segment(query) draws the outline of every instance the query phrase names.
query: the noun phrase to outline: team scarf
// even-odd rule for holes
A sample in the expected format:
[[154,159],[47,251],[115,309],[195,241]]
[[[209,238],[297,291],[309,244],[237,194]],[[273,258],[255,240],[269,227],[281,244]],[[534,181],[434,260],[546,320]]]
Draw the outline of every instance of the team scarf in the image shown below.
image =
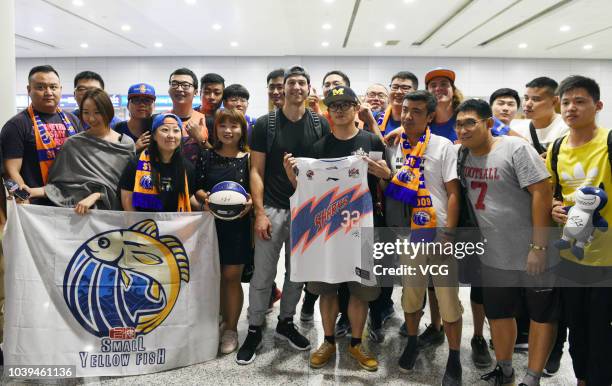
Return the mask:
[[380,114],[377,120],[377,123],[379,127],[380,132],[384,135],[386,131],[387,125],[389,120],[392,115],[391,108],[391,106],[388,106],[385,110],[385,111]]
[[385,191],[385,195],[394,199],[410,205],[411,209],[411,221],[410,225],[412,232],[411,239],[414,241],[432,241],[435,237],[436,229],[436,215],[429,190],[427,188],[424,173],[421,173],[420,168],[425,152],[431,137],[431,133],[428,127],[424,134],[420,137],[416,146],[411,146],[405,133],[402,133],[401,149],[404,157],[404,163],[401,169],[395,175]]
[[[27,110],[30,118],[33,124],[36,150],[43,183],[44,186],[47,183],[49,171],[60,149],[60,146],[56,144],[55,140],[50,134],[45,124],[37,113],[35,113],[31,104],[30,103]],[[69,137],[77,133],[72,124],[62,110],[58,106],[57,112],[60,116],[62,122],[66,129],[67,136]]]
[[[159,197],[159,191],[157,187],[153,182],[152,173],[152,168],[148,149],[141,152],[137,165],[132,203],[134,207],[158,211],[163,211],[163,204]],[[185,191],[178,194],[177,212],[191,212],[187,175],[185,172]]]

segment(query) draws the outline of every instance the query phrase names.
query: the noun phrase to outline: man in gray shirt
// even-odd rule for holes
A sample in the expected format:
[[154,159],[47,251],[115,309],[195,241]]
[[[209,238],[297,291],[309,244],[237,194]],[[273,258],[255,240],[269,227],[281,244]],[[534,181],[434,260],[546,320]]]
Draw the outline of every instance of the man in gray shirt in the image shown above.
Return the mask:
[[485,314],[489,319],[497,363],[496,369],[481,378],[497,385],[513,384],[515,376],[512,366],[512,354],[517,332],[515,317],[522,303],[526,302],[530,317],[529,359],[527,373],[522,382],[529,386],[539,385],[539,381],[556,336],[556,324],[559,314],[559,289],[526,287],[528,275],[535,276],[544,273],[547,267],[548,231],[550,220],[546,214],[551,211],[552,195],[548,172],[536,151],[523,139],[507,136],[493,137],[490,130],[493,124],[491,107],[485,101],[472,99],[464,102],[458,107],[456,126],[459,139],[463,146],[468,149],[467,154],[462,147],[459,154],[460,175],[479,226],[487,242],[486,255],[481,258]]

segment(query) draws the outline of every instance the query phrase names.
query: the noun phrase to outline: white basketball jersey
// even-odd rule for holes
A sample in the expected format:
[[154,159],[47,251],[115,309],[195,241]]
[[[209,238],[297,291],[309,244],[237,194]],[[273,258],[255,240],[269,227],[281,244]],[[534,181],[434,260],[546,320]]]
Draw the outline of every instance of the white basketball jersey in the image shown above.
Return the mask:
[[297,158],[297,189],[290,199],[291,211],[291,282],[305,282],[316,281],[334,283],[353,281],[368,285],[374,285],[376,281],[372,272],[373,260],[371,256],[362,258],[362,227],[369,227],[369,233],[373,228],[372,199],[368,186],[367,175],[367,162],[358,155],[334,159],[323,159]]

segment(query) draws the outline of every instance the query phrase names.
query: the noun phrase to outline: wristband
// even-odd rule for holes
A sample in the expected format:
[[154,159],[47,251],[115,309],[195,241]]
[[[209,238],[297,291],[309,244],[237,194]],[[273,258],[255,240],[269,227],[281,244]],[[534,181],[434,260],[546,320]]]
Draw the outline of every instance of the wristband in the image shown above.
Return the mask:
[[545,251],[547,250],[547,246],[539,246],[535,244],[531,243],[530,244],[530,249],[540,251]]

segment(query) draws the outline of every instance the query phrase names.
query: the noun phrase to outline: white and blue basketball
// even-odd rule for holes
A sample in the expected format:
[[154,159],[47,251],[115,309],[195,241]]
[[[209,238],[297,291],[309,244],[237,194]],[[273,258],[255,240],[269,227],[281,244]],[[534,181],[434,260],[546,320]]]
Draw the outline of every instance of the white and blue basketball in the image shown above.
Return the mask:
[[215,217],[224,220],[233,220],[239,217],[240,213],[245,209],[248,198],[247,193],[243,186],[238,183],[231,181],[218,182],[211,190],[209,198],[208,196],[210,210]]

